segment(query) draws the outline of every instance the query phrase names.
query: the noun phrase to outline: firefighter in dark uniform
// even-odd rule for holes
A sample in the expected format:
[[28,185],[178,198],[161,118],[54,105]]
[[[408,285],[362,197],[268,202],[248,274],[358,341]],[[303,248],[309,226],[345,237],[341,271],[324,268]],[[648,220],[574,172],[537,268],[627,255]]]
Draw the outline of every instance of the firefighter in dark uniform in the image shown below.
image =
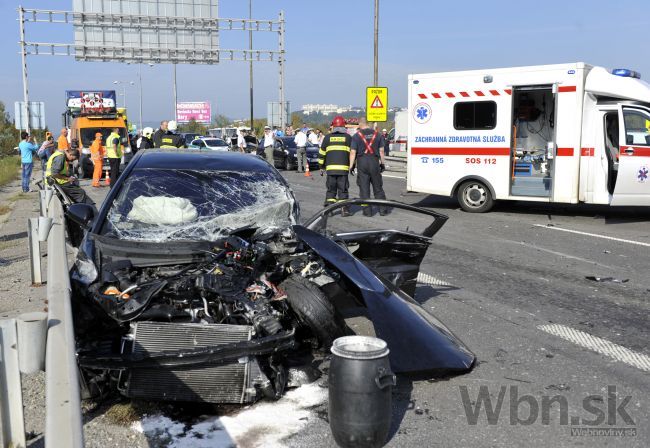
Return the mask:
[[[385,170],[384,157],[384,140],[380,133],[368,127],[367,121],[362,117],[359,121],[359,130],[352,138],[349,164],[352,173],[356,162],[357,173],[357,182],[360,191],[359,195],[361,199],[370,199],[370,186],[372,186],[375,199],[386,199],[383,187],[383,182],[381,174]],[[372,211],[370,206],[363,206],[363,214],[366,216],[372,216]],[[379,213],[383,216],[387,214],[386,207],[379,207]]]
[[167,127],[167,132],[160,137],[160,148],[184,148],[186,144],[185,139],[181,135],[176,133],[177,129],[177,125],[176,121],[169,121]]
[[[350,156],[351,137],[347,132],[345,125],[345,119],[341,116],[336,116],[332,122],[332,132],[324,137],[319,153],[319,167],[323,176],[323,169],[327,174],[327,179],[326,183],[327,189],[326,197],[324,205],[327,206],[337,202],[348,199],[348,195],[349,183],[348,176],[350,168],[349,164]],[[341,209],[341,217],[349,216],[349,212],[346,206]]]

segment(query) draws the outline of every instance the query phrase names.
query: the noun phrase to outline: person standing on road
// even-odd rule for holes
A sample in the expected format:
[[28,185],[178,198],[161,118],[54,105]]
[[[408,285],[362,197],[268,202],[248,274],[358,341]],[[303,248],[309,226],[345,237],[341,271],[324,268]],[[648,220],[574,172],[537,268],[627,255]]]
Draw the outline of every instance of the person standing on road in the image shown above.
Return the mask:
[[244,136],[244,128],[238,128],[237,133],[237,147],[240,153],[245,153],[246,143]]
[[160,128],[154,132],[152,139],[155,148],[160,148],[161,146],[161,142],[162,136],[166,134],[168,129],[168,121],[164,120],[160,122]]
[[[369,128],[365,118],[359,119],[359,128],[352,138],[349,162],[351,171],[353,171],[356,163],[358,170],[357,183],[359,187],[359,194],[361,199],[370,199],[370,186],[372,185],[373,193],[375,199],[386,199],[383,187],[383,182],[381,174],[385,170],[384,159],[384,144],[383,137],[375,130]],[[366,216],[372,216],[372,210],[370,206],[363,206],[363,214]],[[383,216],[388,213],[385,207],[379,207],[379,214]]]
[[172,120],[168,122],[167,126],[167,130],[166,134],[161,137],[160,143],[160,148],[181,148],[185,147],[185,140],[180,134],[176,133],[177,129],[177,122]]
[[387,158],[388,157],[390,153],[390,145],[389,141],[388,132],[386,128],[382,129],[382,137],[384,140],[384,154]]
[[136,144],[137,150],[136,152],[144,149],[154,148],[152,140],[153,130],[151,127],[145,127],[142,131],[142,136],[137,140]]
[[263,152],[267,162],[274,166],[274,159],[273,152],[274,154],[275,137],[271,130],[271,129],[268,125],[264,127],[264,135],[260,140],[259,147]]
[[316,146],[320,146],[321,141],[319,137],[319,131],[318,129],[314,129],[309,133],[308,137],[308,141],[313,145]]
[[95,139],[91,145],[90,149],[91,153],[91,159],[94,166],[93,172],[92,187],[101,187],[100,183],[102,175],[103,167],[103,159],[105,155],[105,149],[102,143],[102,133],[98,131],[95,135]]
[[[350,152],[352,137],[346,132],[345,125],[345,119],[341,116],[336,116],[332,122],[332,132],[324,137],[319,153],[319,164],[321,175],[323,175],[323,169],[327,174],[327,178],[326,182],[327,190],[324,206],[331,205],[336,202],[348,199],[349,180],[348,175],[350,171]],[[345,217],[350,215],[347,207],[341,208],[341,216]]]
[[64,127],[61,130],[60,136],[58,137],[57,144],[57,148],[64,151],[68,150],[70,147],[67,136],[68,136],[68,129]]
[[122,153],[123,155],[123,148],[121,142],[121,138],[119,134],[119,128],[114,128],[106,141],[106,150],[110,168],[110,186],[112,187],[115,183],[119,175]]
[[304,133],[302,129],[299,129],[294,138],[294,141],[296,145],[297,169],[299,173],[303,173],[305,171],[305,167],[306,163],[308,163],[306,154],[307,138],[306,134]]
[[46,132],[46,138],[36,154],[40,158],[41,162],[42,174],[44,180],[47,162],[49,158],[55,150],[54,138],[50,132]]
[[26,193],[32,191],[30,188],[30,183],[33,167],[33,155],[38,152],[38,147],[34,142],[34,138],[24,131],[21,134],[21,141],[19,144],[19,148],[21,156],[22,178],[22,191]]

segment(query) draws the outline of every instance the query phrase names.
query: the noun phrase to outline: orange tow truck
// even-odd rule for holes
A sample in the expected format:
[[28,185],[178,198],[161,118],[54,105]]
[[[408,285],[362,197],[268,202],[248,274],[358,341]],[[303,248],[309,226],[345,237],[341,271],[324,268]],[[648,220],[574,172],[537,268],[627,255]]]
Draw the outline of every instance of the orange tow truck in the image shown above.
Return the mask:
[[[114,128],[118,128],[124,149],[129,148],[128,123],[126,116],[126,109],[117,109],[115,90],[88,90],[86,91],[66,91],[66,110],[63,115],[63,124],[70,129],[70,139],[77,139],[80,146],[79,177],[84,178],[92,177],[93,165],[90,156],[90,147],[97,132],[101,133],[104,144],[107,138]],[[109,169],[106,159],[103,164],[104,172]]]

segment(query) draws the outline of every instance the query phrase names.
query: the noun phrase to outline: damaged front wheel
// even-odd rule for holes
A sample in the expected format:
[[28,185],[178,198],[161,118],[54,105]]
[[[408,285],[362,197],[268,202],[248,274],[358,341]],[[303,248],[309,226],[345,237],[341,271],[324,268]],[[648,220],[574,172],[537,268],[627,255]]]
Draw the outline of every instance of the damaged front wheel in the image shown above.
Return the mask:
[[335,339],[346,334],[346,326],[344,320],[336,311],[333,305],[326,295],[314,284],[307,279],[297,275],[290,275],[280,286],[287,293],[287,300],[301,323],[308,327],[317,339],[319,347],[328,351]]

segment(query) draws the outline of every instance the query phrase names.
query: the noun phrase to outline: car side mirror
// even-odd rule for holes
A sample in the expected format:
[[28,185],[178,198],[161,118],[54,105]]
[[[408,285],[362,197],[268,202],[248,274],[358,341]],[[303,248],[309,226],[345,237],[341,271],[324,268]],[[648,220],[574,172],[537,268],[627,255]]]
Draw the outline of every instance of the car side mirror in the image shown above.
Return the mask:
[[95,211],[94,207],[88,204],[79,203],[77,204],[71,204],[67,210],[66,215],[69,219],[83,228],[89,228],[95,216]]

